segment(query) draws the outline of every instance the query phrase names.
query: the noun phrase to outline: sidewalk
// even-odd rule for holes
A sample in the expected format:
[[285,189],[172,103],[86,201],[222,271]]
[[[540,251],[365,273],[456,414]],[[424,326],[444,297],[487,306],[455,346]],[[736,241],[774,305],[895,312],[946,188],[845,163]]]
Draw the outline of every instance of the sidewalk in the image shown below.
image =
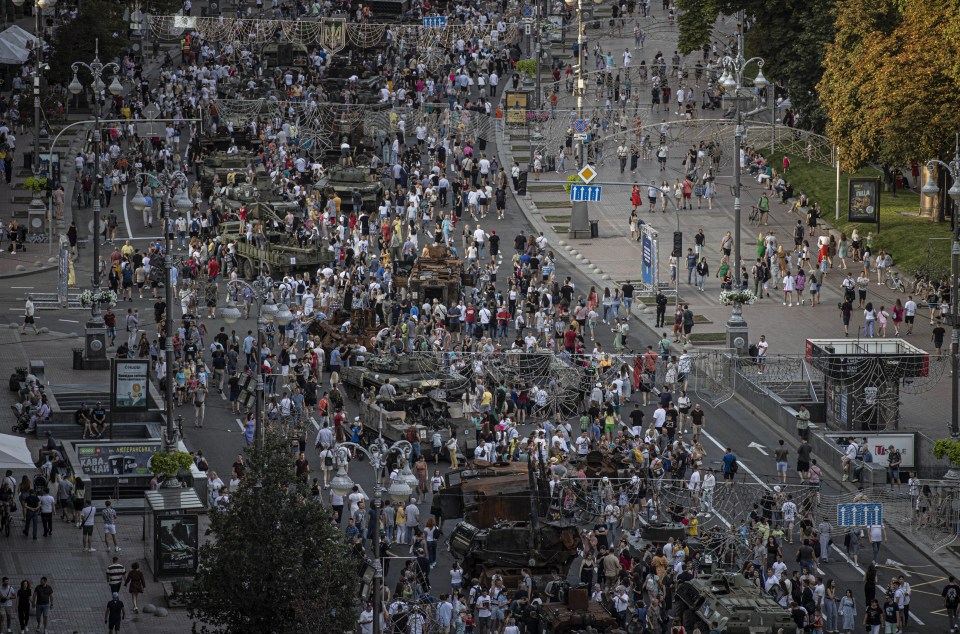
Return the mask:
[[[592,166],[598,171],[597,182],[624,183],[622,187],[604,186],[602,203],[589,203],[590,218],[599,222],[599,239],[573,240],[567,234],[571,205],[562,185],[537,184],[530,172],[527,198],[515,197],[527,220],[555,246],[557,254],[584,272],[602,295],[603,288],[640,280],[641,243],[629,239],[630,186],[666,180],[671,184],[685,174],[681,162],[690,140],[671,144],[666,171],[661,172],[655,160],[639,161],[636,174],[620,174],[615,139],[607,142],[604,162]],[[719,302],[719,281],[715,277],[720,258],[719,242],[724,233],[735,228],[732,195],[734,145],[725,143],[713,209],[679,210],[679,222],[683,237],[683,253],[694,244],[694,236],[702,226],[706,238],[704,253],[712,270],[703,292],[686,283],[685,265],[681,259],[680,303],[687,303],[702,320],[693,331],[723,333],[731,309]],[[840,284],[845,272],[834,268],[828,272],[819,307],[782,305],[782,292],[771,289],[770,297],[742,310],[749,325],[751,343],[765,333],[771,355],[803,355],[807,338],[843,338],[843,330],[837,307],[842,297]],[[916,394],[901,392],[900,429],[920,432],[932,440],[944,436],[949,409],[950,380],[949,369],[944,369],[939,379]],[[633,22],[628,20],[623,37],[604,38],[604,47],[615,53],[629,47],[634,53],[634,69],[644,59],[650,64],[656,51],[662,51],[669,65],[677,40],[677,28],[652,28],[642,51],[634,49]],[[660,280],[670,282],[668,262],[678,218],[669,201],[667,213],[650,212],[646,188],[642,188],[643,205],[638,211],[639,219],[656,229],[659,235]],[[757,227],[749,225],[749,210],[762,193],[756,180],[744,174],[742,178],[741,256],[749,271],[755,257]],[[772,199],[769,226],[781,243],[792,246],[792,230],[799,218]],[[501,164],[511,165],[515,159],[525,166],[530,147],[507,131],[501,147]],[[641,93],[640,115],[647,121],[678,121],[671,108],[668,113],[651,113],[649,84],[632,86]],[[930,324],[924,309],[920,310],[914,335],[907,340],[923,349],[932,349]],[[876,284],[874,273],[867,299],[890,309],[898,294]],[[640,338],[658,337],[664,329],[654,329],[654,311],[641,308],[634,316],[650,330]],[[544,172],[541,181],[562,181],[576,171],[575,161],[568,157],[566,173]],[[590,80],[584,106],[586,116],[598,107]],[[851,326],[851,336],[864,318],[855,310]],[[568,108],[576,102],[566,95],[557,109]],[[641,20],[642,29],[657,22],[653,20]],[[592,54],[583,67],[594,69]],[[633,121],[633,108],[627,105],[628,120]],[[545,71],[544,87],[553,81]],[[834,201],[821,201],[828,210]],[[672,297],[667,319],[672,312]],[[846,263],[855,272],[854,263]]]

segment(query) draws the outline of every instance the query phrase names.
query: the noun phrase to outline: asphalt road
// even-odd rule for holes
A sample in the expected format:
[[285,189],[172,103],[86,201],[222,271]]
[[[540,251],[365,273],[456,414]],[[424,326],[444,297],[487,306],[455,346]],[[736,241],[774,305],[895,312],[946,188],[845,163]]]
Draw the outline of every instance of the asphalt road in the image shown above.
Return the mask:
[[[707,464],[718,465],[724,447],[731,446],[740,459],[744,483],[736,486],[771,487],[774,479],[772,449],[780,437],[732,399],[715,409],[707,407],[707,422],[704,446],[708,453]],[[881,567],[880,580],[884,584],[893,574],[905,573],[913,587],[912,611],[915,616],[908,630],[923,631],[943,621],[939,592],[945,580],[942,574],[913,544],[905,543],[891,533],[891,540],[881,551],[881,564],[890,559],[901,564]],[[202,449],[211,464],[225,478],[229,476],[229,466],[245,446],[241,421],[230,413],[227,400],[213,393],[208,401],[204,429],[192,428],[192,407],[179,408],[177,413],[185,417],[185,441],[190,450]],[[835,579],[839,590],[852,589],[862,612],[863,569],[850,561],[834,547],[830,562],[823,566],[825,577]],[[127,200],[114,198],[113,207],[124,221],[118,237],[122,239],[131,238],[136,246],[143,247],[148,239],[159,237],[158,223],[153,229],[144,226],[139,214],[129,208],[132,189]],[[0,301],[18,308],[26,292],[55,290],[55,280],[52,274],[40,274],[0,286]],[[527,230],[513,197],[508,197],[507,219],[503,221],[489,220],[482,224],[488,232],[493,229],[502,236],[508,250],[512,238],[521,228]],[[441,546],[438,565],[432,574],[435,587],[442,591],[449,589],[449,556]],[[560,260],[557,267],[558,278],[571,274],[578,289],[587,290],[592,284],[583,274]],[[143,319],[141,327],[153,334],[152,299],[135,300],[129,305],[140,309]],[[255,320],[251,319],[229,326],[218,318],[208,321],[208,330],[215,333],[223,325],[242,334],[255,327]],[[636,350],[656,341],[655,335],[634,323],[631,336]],[[365,464],[351,469],[351,476],[367,490],[372,490],[373,471]],[[75,330],[79,327],[57,322],[62,317],[50,312],[41,313],[41,324],[56,330]],[[77,268],[77,280],[88,280],[93,251],[82,251]],[[826,479],[824,485],[824,496],[839,493],[837,484]],[[600,329],[600,341],[608,348],[612,346],[612,338],[607,329]],[[392,585],[402,564],[393,565],[386,582]],[[790,545],[785,545],[785,561],[794,562],[794,552]],[[861,553],[861,563],[869,559],[867,546]],[[355,403],[348,406],[351,416],[355,415]],[[445,527],[444,534],[449,535],[453,527]],[[793,473],[790,482],[797,483],[797,476]],[[428,499],[423,506],[425,511],[430,508]],[[651,414],[654,407],[648,407],[646,413]],[[727,518],[737,522],[741,518]]]

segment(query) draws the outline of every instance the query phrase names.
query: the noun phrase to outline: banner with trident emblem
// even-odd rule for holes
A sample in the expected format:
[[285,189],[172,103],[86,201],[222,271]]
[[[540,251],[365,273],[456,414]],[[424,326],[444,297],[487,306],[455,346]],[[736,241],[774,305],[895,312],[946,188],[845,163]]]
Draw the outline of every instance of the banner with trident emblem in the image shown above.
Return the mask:
[[341,17],[339,18],[327,18],[322,21],[322,26],[320,36],[320,45],[329,53],[337,53],[345,47],[346,41],[346,27],[347,23],[346,18]]

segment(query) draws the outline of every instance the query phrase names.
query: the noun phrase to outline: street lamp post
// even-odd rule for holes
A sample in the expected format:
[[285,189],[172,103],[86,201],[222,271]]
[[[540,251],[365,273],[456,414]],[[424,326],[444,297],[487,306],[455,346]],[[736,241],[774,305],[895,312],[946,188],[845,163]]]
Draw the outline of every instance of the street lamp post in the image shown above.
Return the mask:
[[[958,210],[956,204],[951,215],[953,235],[951,251],[951,287],[950,308],[951,344],[950,350],[951,360],[951,416],[949,428],[953,440],[960,440],[960,376],[960,324],[958,318],[958,305],[958,293],[960,293],[960,221],[957,217]],[[934,180],[932,175],[936,165],[942,166],[949,174],[953,182],[947,193],[955,203],[960,203],[960,139],[955,144],[955,154],[949,164],[935,158],[927,162],[927,168],[930,175],[927,182],[921,190],[924,195],[936,196],[940,191]]]
[[227,304],[221,311],[221,315],[227,324],[235,324],[241,317],[241,313],[232,298],[231,291],[239,287],[250,289],[251,298],[257,305],[257,348],[255,354],[256,367],[255,414],[256,420],[255,441],[258,448],[262,448],[264,439],[264,427],[263,412],[265,396],[265,386],[262,360],[260,356],[264,341],[264,335],[267,324],[272,322],[281,327],[286,327],[293,319],[293,315],[285,304],[277,305],[273,298],[273,279],[262,276],[251,282],[240,280],[232,280],[228,283],[227,296]]
[[[166,273],[164,282],[166,310],[165,317],[165,399],[166,433],[165,440],[167,451],[177,451],[178,430],[174,422],[174,391],[173,302],[173,294],[170,271],[176,264],[173,254],[169,228],[165,226],[163,231],[164,237],[164,269]],[[173,202],[177,209],[186,212],[192,208],[192,204],[186,193],[188,182],[187,176],[182,172],[162,173],[155,176],[143,173],[136,174],[134,178],[138,189],[130,204],[136,212],[141,212],[146,208],[147,202],[142,192],[145,178],[156,178],[159,184],[168,190],[175,184],[179,186],[179,191]],[[169,220],[165,218],[165,224]]]
[[[768,82],[761,72],[765,61],[759,57],[744,59],[743,52],[742,18],[741,18],[736,57],[726,56],[721,62],[725,70],[717,82],[726,90],[733,91],[735,100],[736,114],[734,165],[734,213],[735,229],[733,252],[734,281],[737,288],[741,288],[741,211],[742,207],[741,196],[741,154],[745,130],[740,103],[740,92],[743,86],[745,68],[750,64],[756,61],[759,70],[753,81],[754,86],[759,89],[767,88]],[[748,333],[747,323],[742,316],[742,304],[734,302],[731,316],[726,325],[728,340],[728,347],[736,349],[738,355],[746,354]]]
[[[120,66],[114,62],[102,63],[99,58],[98,40],[96,40],[94,59],[89,63],[77,61],[72,64],[73,78],[67,89],[76,96],[85,89],[78,77],[78,73],[81,68],[86,69],[92,77],[91,88],[94,97],[95,131],[96,138],[94,158],[95,158],[93,190],[94,235],[92,236],[93,250],[93,259],[92,286],[94,294],[98,293],[101,284],[99,243],[100,235],[100,164],[101,148],[100,109],[102,101],[101,96],[106,89],[113,95],[119,95],[122,91],[122,86],[119,81]],[[93,365],[99,365],[105,362],[105,347],[103,339],[104,325],[99,302],[93,301],[91,308],[91,317],[86,326],[87,330],[87,360],[93,360]],[[112,70],[114,77],[108,89],[102,78],[105,70]]]
[[337,456],[338,472],[331,481],[331,489],[338,495],[345,496],[351,493],[354,483],[346,473],[345,466],[349,460],[349,450],[353,449],[365,455],[375,472],[374,496],[375,524],[373,543],[374,576],[373,591],[374,618],[373,623],[373,634],[381,634],[383,568],[380,553],[380,536],[379,532],[383,490],[382,483],[383,475],[382,470],[386,463],[387,456],[394,451],[400,451],[402,465],[401,474],[390,486],[387,493],[393,502],[402,503],[409,498],[417,481],[409,469],[408,456],[412,454],[412,446],[405,440],[398,441],[387,447],[381,436],[370,446],[369,450],[356,443],[348,442],[339,443],[335,450]]
[[[34,6],[33,10],[35,21],[35,29],[34,34],[37,39],[34,46],[33,92],[34,104],[34,145],[33,168],[34,175],[40,173],[40,129],[41,107],[40,97],[41,77],[43,70],[43,35],[41,18],[44,10],[56,5],[56,0],[34,0]],[[26,0],[12,0],[13,4],[19,7],[24,5]]]

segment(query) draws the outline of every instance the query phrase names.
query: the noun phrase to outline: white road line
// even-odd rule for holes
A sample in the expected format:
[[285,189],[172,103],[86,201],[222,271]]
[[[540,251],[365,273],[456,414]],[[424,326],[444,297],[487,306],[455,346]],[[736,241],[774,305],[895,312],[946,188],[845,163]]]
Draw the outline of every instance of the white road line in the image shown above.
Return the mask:
[[246,430],[244,424],[241,419],[237,418],[235,420],[239,428],[242,433]]
[[220,392],[220,396],[222,400],[228,400],[227,395],[222,392]]
[[35,287],[31,286],[11,286],[10,289],[25,289],[27,290],[32,289]]
[[127,199],[126,194],[121,196],[124,219],[128,239],[133,239],[132,229],[130,223],[128,213]]
[[[831,548],[838,554],[852,567],[861,574],[865,573],[864,569],[859,566],[834,544]],[[771,490],[769,485],[764,482],[738,458],[738,462],[743,470],[750,475],[753,479],[767,490]],[[725,451],[726,447],[704,430],[700,433],[708,439],[722,451]],[[911,612],[910,616],[918,625],[922,626],[926,625],[916,615]],[[718,515],[719,518],[726,523],[726,520]],[[729,528],[729,523],[726,524]]]
[[309,419],[311,425],[315,430],[319,431],[320,427],[318,423],[312,415]]
[[[771,490],[770,486],[760,478],[738,457],[737,461],[742,469],[747,473],[759,484],[765,489],[769,491]],[[702,430],[701,434],[711,441],[715,446],[719,448],[721,452],[725,451],[726,447],[704,430]]]
[[72,323],[77,324],[80,322],[77,320],[71,320],[63,319],[59,319],[58,321],[68,323]]

